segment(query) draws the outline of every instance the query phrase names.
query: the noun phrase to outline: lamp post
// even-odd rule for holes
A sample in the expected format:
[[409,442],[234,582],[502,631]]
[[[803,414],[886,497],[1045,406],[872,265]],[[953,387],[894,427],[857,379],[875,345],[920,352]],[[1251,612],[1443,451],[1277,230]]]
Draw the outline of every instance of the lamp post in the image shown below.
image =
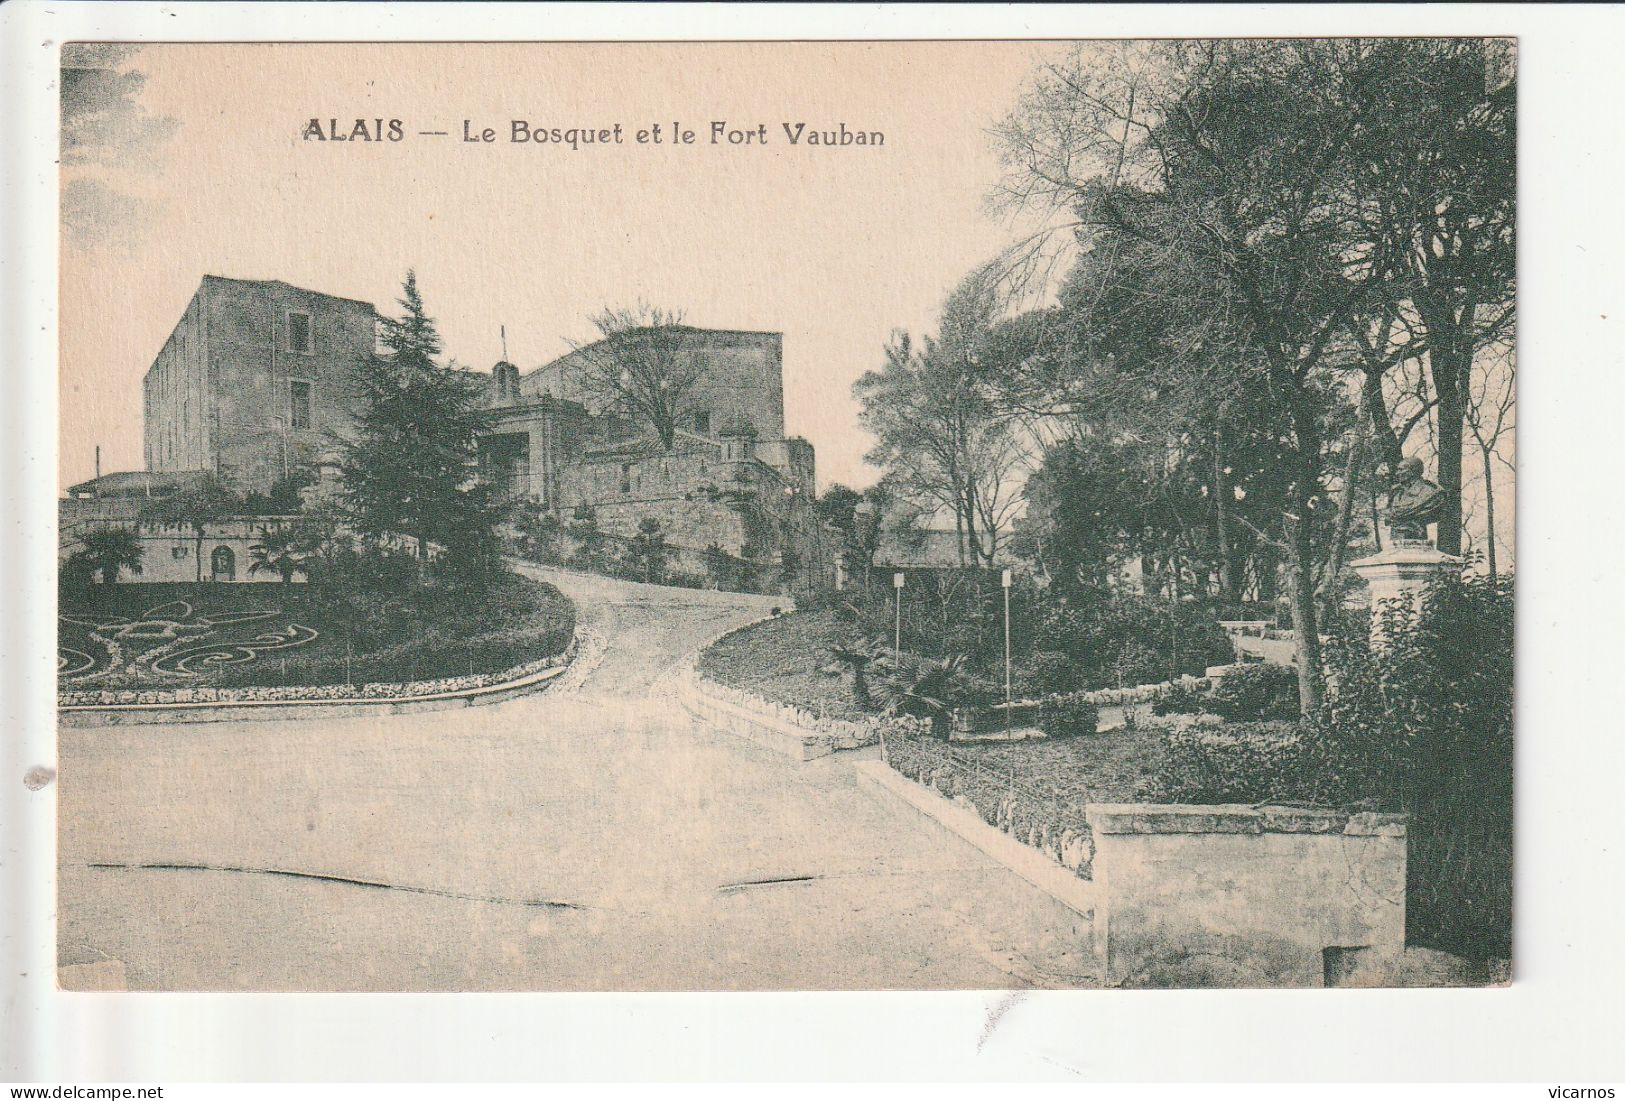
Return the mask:
[[893,576],[893,582],[895,593],[896,614],[894,636],[894,654],[900,654],[901,593],[905,583],[905,573],[896,571]]

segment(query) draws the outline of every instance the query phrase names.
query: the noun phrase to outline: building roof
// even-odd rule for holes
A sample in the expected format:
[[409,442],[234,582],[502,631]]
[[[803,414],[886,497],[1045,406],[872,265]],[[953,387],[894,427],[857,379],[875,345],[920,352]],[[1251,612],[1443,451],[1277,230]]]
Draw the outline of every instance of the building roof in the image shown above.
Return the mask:
[[203,282],[211,281],[261,286],[274,285],[316,296],[363,305],[377,313],[376,305],[371,302],[298,286],[279,279],[247,279],[209,274],[204,274]]
[[208,472],[199,470],[165,472],[133,471],[111,473],[70,486],[66,492],[69,497],[132,497],[167,496],[197,484],[207,478]]

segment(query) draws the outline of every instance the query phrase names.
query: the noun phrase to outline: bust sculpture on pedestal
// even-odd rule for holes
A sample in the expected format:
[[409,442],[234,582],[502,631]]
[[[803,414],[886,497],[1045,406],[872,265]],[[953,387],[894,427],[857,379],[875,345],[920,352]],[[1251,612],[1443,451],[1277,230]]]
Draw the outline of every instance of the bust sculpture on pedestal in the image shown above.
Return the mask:
[[1439,552],[1427,536],[1428,525],[1438,522],[1446,504],[1446,492],[1425,477],[1420,459],[1410,457],[1397,464],[1387,498],[1386,525],[1388,532],[1387,548],[1350,565],[1368,584],[1372,614],[1373,645],[1382,646],[1380,609],[1389,602],[1403,600],[1415,607],[1430,582],[1444,574],[1461,569],[1461,558]]
[[1421,459],[1410,457],[1401,461],[1396,468],[1387,499],[1387,521],[1391,543],[1429,545],[1427,529],[1430,524],[1437,522],[1445,504],[1445,495],[1441,487],[1425,478]]

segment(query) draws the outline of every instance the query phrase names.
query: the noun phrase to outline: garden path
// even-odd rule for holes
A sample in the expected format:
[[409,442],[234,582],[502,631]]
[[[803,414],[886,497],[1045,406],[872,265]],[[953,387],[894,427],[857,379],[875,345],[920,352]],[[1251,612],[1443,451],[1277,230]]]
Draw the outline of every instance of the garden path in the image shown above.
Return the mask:
[[763,598],[637,585],[555,571],[538,572],[574,598],[594,644],[562,684],[541,695],[460,711],[328,721],[67,728],[61,730],[60,963],[116,961],[131,989],[460,990],[994,988],[1073,984],[1083,977],[1084,922],[973,848],[855,783],[852,753],[803,764],[705,728],[682,712],[671,693],[672,673],[714,636],[765,613]]

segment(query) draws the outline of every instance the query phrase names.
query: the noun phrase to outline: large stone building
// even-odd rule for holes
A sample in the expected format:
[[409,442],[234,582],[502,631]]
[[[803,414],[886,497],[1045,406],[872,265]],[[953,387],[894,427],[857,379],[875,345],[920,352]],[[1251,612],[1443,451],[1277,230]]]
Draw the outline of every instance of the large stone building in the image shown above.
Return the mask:
[[208,471],[241,490],[268,493],[276,482],[333,454],[352,429],[359,393],[354,381],[354,366],[375,348],[376,312],[371,304],[294,287],[279,281],[249,281],[206,275],[143,381],[144,453],[149,472]]
[[[479,473],[514,498],[535,503],[568,521],[582,505],[593,509],[602,531],[629,538],[646,517],[659,521],[670,543],[685,551],[691,568],[711,545],[770,570],[793,562],[799,586],[828,583],[840,540],[815,517],[816,470],[813,446],[784,432],[782,334],[679,327],[675,332],[680,354],[698,362],[700,370],[670,449],[615,406],[603,404],[581,384],[583,359],[604,354],[605,345],[590,345],[525,374],[506,361],[495,365],[489,379],[490,431],[480,440]],[[377,314],[370,304],[272,282],[206,277],[144,379],[145,453],[149,472],[208,471],[241,491],[269,493],[277,482],[301,470],[319,473],[353,432],[360,395],[352,377],[356,363],[375,352]]]

